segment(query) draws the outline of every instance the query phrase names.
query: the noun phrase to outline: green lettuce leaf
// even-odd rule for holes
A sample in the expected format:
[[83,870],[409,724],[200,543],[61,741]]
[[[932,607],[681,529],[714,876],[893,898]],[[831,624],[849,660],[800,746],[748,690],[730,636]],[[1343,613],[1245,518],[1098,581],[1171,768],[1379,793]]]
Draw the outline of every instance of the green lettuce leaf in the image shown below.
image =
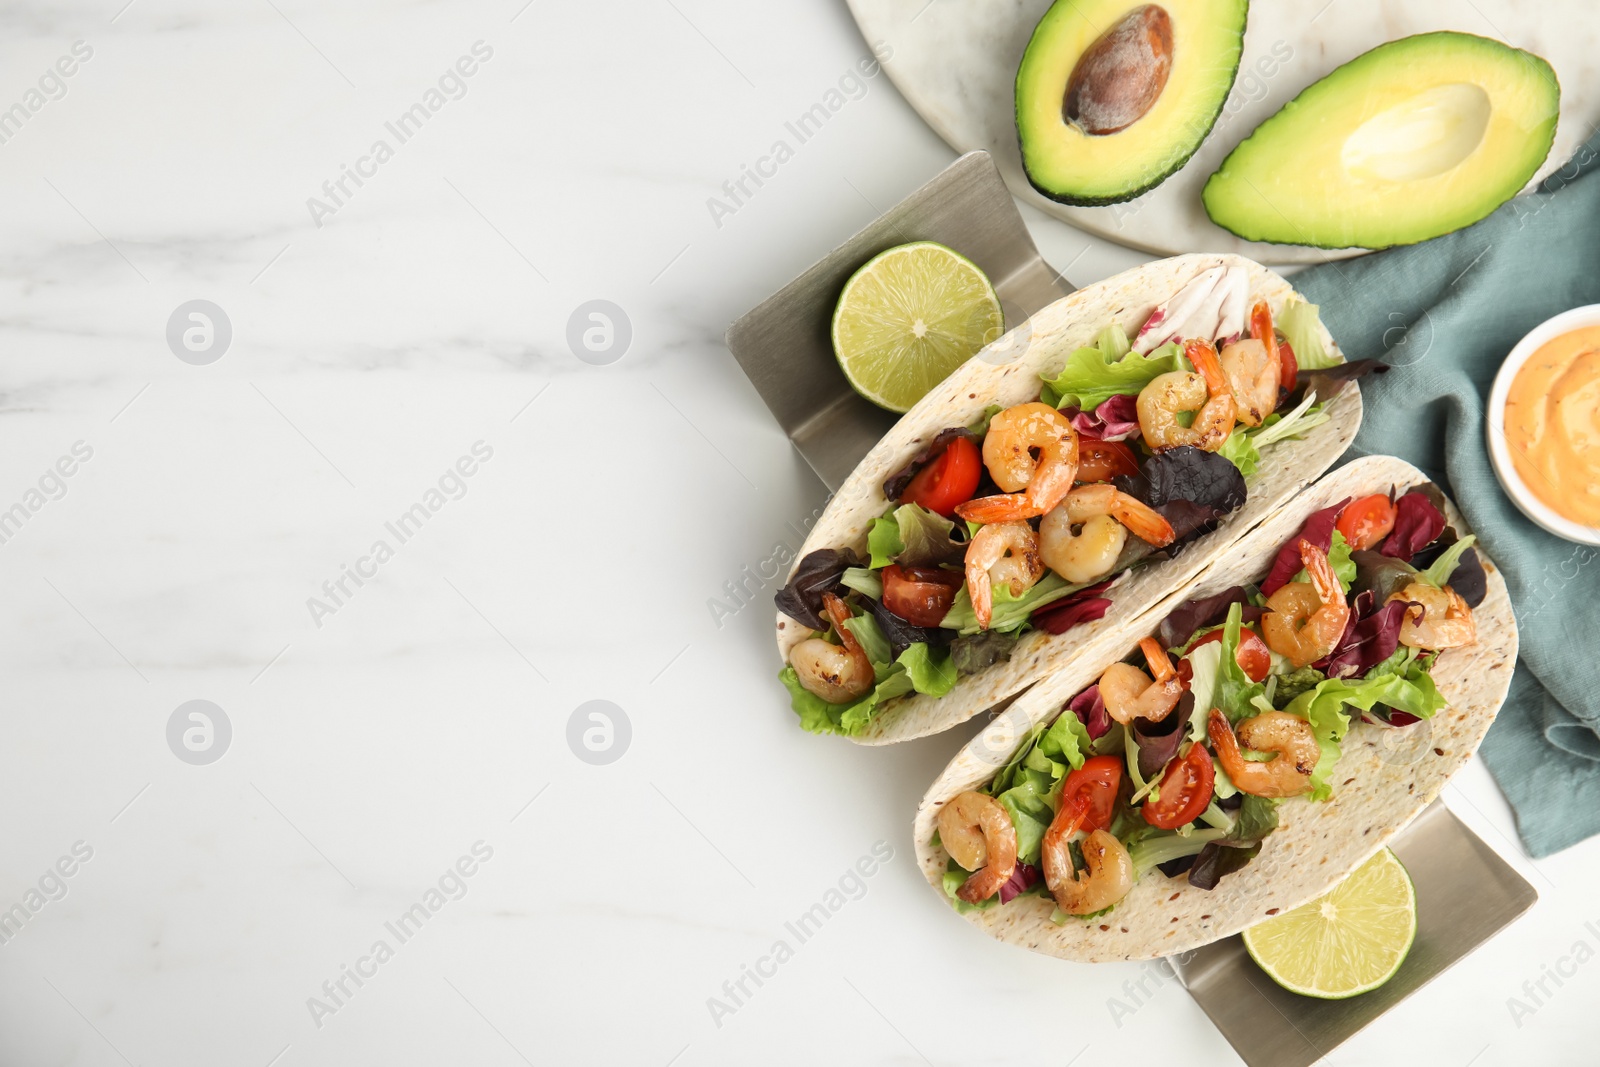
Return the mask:
[[1155,377],[1166,372],[1185,369],[1179,346],[1173,342],[1159,347],[1145,357],[1133,352],[1122,328],[1114,324],[1101,332],[1094,345],[1079,348],[1069,355],[1060,374],[1055,379],[1044,379],[1045,389],[1041,395],[1058,407],[1075,405],[1085,410],[1090,410],[1116,394],[1136,394]]
[[988,790],[1005,808],[1017,832],[1019,860],[1038,865],[1040,843],[1054,816],[1052,798],[1067,774],[1083,765],[1090,746],[1088,731],[1074,713],[1065,710],[1051,725],[1037,725],[1019,746],[1012,758],[991,783]]
[[1246,794],[1234,820],[1233,826],[1227,836],[1230,841],[1253,843],[1261,840],[1278,827],[1277,800]]
[[1318,306],[1291,297],[1280,316],[1276,325],[1281,330],[1292,347],[1299,368],[1305,370],[1317,370],[1334,366],[1342,361],[1328,351],[1321,339]]
[[1194,650],[1186,657],[1192,669],[1192,676],[1189,689],[1194,696],[1194,706],[1188,728],[1188,739],[1192,741],[1203,741],[1207,735],[1206,719],[1211,708],[1218,706],[1218,688],[1221,669],[1222,642],[1211,642]]
[[[1340,531],[1334,530],[1332,534],[1328,560],[1344,591],[1347,595],[1357,575],[1357,567],[1352,558],[1352,549]],[[1303,567],[1290,581],[1308,583],[1310,579]]]
[[1265,688],[1263,684],[1252,681],[1236,661],[1242,628],[1242,606],[1236,602],[1230,608],[1224,627],[1224,638],[1219,642],[1218,669],[1215,703],[1233,723],[1258,713],[1254,701],[1258,697],[1264,698]]
[[[1439,693],[1424,663],[1416,657],[1403,657],[1397,652],[1396,656],[1375,668],[1360,680],[1326,679],[1288,704],[1284,710],[1305,717],[1313,727],[1322,754],[1312,777],[1311,800],[1324,800],[1332,794],[1329,779],[1340,752],[1339,746],[1350,724],[1346,706],[1366,711],[1379,703],[1427,719],[1448,705]],[[1392,662],[1399,669],[1384,669]]]
[[1305,433],[1326,422],[1331,418],[1316,401],[1315,391],[1308,391],[1307,395],[1295,408],[1284,414],[1273,413],[1265,418],[1260,426],[1246,430],[1258,450],[1282,440],[1303,437]]
[[[992,589],[992,605],[990,629],[1003,632],[1016,630],[1026,623],[1030,614],[1036,609],[1086,587],[1086,585],[1068,583],[1052,570],[1018,598],[1012,598],[1008,584],[995,585]],[[964,584],[957,594],[950,609],[940,625],[943,629],[955,629],[964,635],[981,632],[974,613],[968,589]]]
[[901,538],[899,525],[892,514],[874,519],[868,533],[868,547],[871,555],[870,566],[872,570],[880,570],[894,562],[894,557],[904,550],[904,544]]
[[845,569],[840,578],[840,582],[847,587],[877,600],[882,601],[882,582],[878,573],[865,567],[852,567]]
[[1259,449],[1252,435],[1241,428],[1236,428],[1224,441],[1216,453],[1233,463],[1244,477],[1248,478],[1254,475],[1259,468],[1261,458]]
[[1450,546],[1425,570],[1418,575],[1419,579],[1439,589],[1444,589],[1459,563],[1460,558],[1476,539],[1475,535],[1468,535],[1459,539]]

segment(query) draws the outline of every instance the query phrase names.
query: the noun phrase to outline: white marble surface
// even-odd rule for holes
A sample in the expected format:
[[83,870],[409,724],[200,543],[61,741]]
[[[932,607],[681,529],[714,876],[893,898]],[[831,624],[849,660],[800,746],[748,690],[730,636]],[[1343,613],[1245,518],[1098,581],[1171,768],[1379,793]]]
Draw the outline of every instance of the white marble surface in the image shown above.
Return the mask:
[[1053,0],[978,0],[930,3],[926,0],[848,0],[867,38],[897,42],[885,65],[891,77],[935,130],[958,150],[986,149],[995,156],[1014,194],[1044,211],[1111,240],[1161,253],[1229,251],[1270,263],[1318,263],[1359,253],[1244,241],[1210,221],[1199,198],[1206,180],[1244,138],[1312,83],[1379,44],[1414,34],[1445,30],[1495,38],[1545,57],[1556,72],[1560,90],[1560,116],[1554,144],[1535,180],[1560,169],[1600,124],[1600,95],[1592,91],[1600,72],[1600,28],[1589,0],[1558,0],[1532,5],[1514,0],[1273,0],[1251,4],[1240,69],[1215,125],[1188,164],[1157,188],[1127,203],[1094,208],[1074,207],[1053,202],[1032,188],[1021,165],[1015,125],[1015,74],[1031,34]]
[[[1233,1062],[1231,1051],[1182,992],[1147,966],[1069,966],[989,941],[948,915],[914,869],[907,835],[915,802],[959,739],[940,737],[882,752],[800,734],[776,683],[767,598],[716,623],[708,605],[818,507],[823,495],[720,343],[726,324],[952,158],[882,76],[845,84],[829,120],[730,215],[707,204],[857,65],[866,49],[843,5],[654,0],[619,3],[342,3],[75,2],[9,6],[0,38],[0,109],[18,101],[80,40],[93,52],[0,148],[0,186],[8,205],[0,278],[6,356],[0,394],[0,511],[20,502],[27,519],[0,544],[6,743],[0,747],[0,907],[28,914],[0,946],[0,1064],[14,1065],[613,1064],[1095,1062],[1177,1048],[1189,1062]],[[1571,1062],[1592,1048],[1600,967],[1584,962],[1533,1014],[1514,1019],[1506,1001],[1595,934],[1599,843],[1530,865],[1493,783],[1475,766],[1448,793],[1453,807],[1541,888],[1534,913],[1332,1058],[1343,1064]],[[316,227],[306,201],[335,179],[479,40],[494,51],[424,125]],[[608,367],[580,362],[565,339],[572,310],[594,298],[616,302],[631,320],[632,346]],[[209,366],[181,363],[164,336],[172,311],[193,298],[214,301],[232,321],[231,347]],[[1046,257],[1083,282],[1140,258],[1028,211]],[[592,767],[568,748],[568,717],[588,700],[614,701],[632,725],[622,759]],[[222,707],[233,733],[222,759],[192,766],[168,747],[168,719],[196,698]],[[805,944],[785,930],[881,841],[894,852]],[[387,529],[480,442],[491,451],[404,543]],[[796,950],[730,1015],[707,1006],[782,939]],[[395,552],[315,620],[308,603],[381,539]],[[404,941],[386,927],[418,902],[440,906]],[[336,1002],[322,989],[348,966],[370,974]],[[79,443],[93,454],[59,482],[45,473]]]

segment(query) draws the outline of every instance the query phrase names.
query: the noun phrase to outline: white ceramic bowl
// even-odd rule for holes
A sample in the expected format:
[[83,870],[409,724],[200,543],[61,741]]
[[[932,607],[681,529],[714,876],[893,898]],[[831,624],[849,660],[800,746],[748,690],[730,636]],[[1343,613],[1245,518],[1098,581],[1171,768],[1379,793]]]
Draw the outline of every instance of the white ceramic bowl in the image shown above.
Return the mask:
[[1527,517],[1542,528],[1565,539],[1583,544],[1600,545],[1600,529],[1575,522],[1556,513],[1529,490],[1519,475],[1512,461],[1504,429],[1504,412],[1506,400],[1514,377],[1530,356],[1547,342],[1562,334],[1584,327],[1600,326],[1600,304],[1575,308],[1552,317],[1528,333],[1512,350],[1505,360],[1494,381],[1486,411],[1486,435],[1489,454],[1498,479],[1510,498]]

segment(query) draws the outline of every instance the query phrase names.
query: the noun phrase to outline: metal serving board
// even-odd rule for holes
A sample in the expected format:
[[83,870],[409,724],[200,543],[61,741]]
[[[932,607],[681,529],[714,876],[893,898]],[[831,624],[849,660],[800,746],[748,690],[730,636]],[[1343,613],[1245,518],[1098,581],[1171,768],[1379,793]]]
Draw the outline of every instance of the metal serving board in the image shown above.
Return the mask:
[[1412,949],[1396,975],[1380,989],[1345,1000],[1327,1001],[1297,996],[1274,984],[1250,959],[1239,936],[1232,936],[1168,962],[1178,979],[1250,1067],[1308,1067],[1462,959],[1528,909],[1537,899],[1535,888],[1462,823],[1441,801],[1435,801],[1389,845],[1411,875],[1417,896],[1418,928]]
[[1036,311],[1073,291],[1073,287],[1048,266],[1036,249],[1011,196],[987,152],[969,152],[731,326],[725,342],[784,430],[830,491],[835,490],[898,418],[855,394],[839,368],[831,342],[831,319],[839,292],[852,274],[875,254],[908,241],[929,240],[945,244],[971,259],[986,273],[1000,298],[1008,329],[1015,329]]

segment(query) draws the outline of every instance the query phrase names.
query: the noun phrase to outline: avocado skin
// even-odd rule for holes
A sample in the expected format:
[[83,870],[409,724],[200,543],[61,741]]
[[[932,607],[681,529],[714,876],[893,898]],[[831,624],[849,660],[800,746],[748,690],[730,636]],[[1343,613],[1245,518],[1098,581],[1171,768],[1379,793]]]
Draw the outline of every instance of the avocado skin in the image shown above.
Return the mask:
[[[1203,130],[1186,153],[1163,171],[1153,171],[1139,183],[1112,194],[1101,196],[1080,195],[1051,189],[1037,181],[1028,165],[1027,151],[1023,147],[1029,139],[1021,113],[1020,103],[1023,70],[1027,54],[1034,46],[1034,37],[1030,35],[1030,41],[1014,81],[1013,114],[1024,172],[1031,187],[1046,198],[1065,205],[1084,207],[1102,207],[1130,201],[1157,187],[1184,167],[1204,143],[1223,111],[1243,59],[1242,47],[1226,74],[1228,91],[1221,93],[1214,108],[1204,121]],[[1241,40],[1248,28],[1248,0],[1244,0],[1239,33]],[[1130,0],[1121,6],[1129,12],[1142,4]],[[1034,36],[1039,33],[1036,25]],[[1048,11],[1040,24],[1048,17]]]
[[[1551,65],[1544,58],[1491,38],[1454,31],[1435,31],[1386,42],[1352,59],[1304,89],[1242,140],[1207,180],[1200,196],[1208,217],[1215,224],[1241,238],[1262,244],[1323,249],[1372,251],[1415,244],[1477,224],[1513,198],[1546,161],[1553,144],[1556,125],[1555,110],[1559,104],[1559,81]],[[1367,60],[1376,51],[1402,46],[1427,46],[1433,42],[1445,47],[1467,43],[1520,53],[1540,69],[1556,89],[1552,104],[1552,117],[1537,156],[1528,155],[1524,166],[1525,174],[1517,190],[1496,202],[1483,202],[1480,207],[1467,207],[1454,226],[1434,232],[1362,245],[1318,239],[1316,234],[1300,232],[1294,240],[1277,235],[1272,231],[1252,228],[1255,218],[1230,218],[1229,207],[1223,201],[1229,168],[1264,128],[1301,105],[1303,100],[1331,82],[1337,84],[1348,69]]]

